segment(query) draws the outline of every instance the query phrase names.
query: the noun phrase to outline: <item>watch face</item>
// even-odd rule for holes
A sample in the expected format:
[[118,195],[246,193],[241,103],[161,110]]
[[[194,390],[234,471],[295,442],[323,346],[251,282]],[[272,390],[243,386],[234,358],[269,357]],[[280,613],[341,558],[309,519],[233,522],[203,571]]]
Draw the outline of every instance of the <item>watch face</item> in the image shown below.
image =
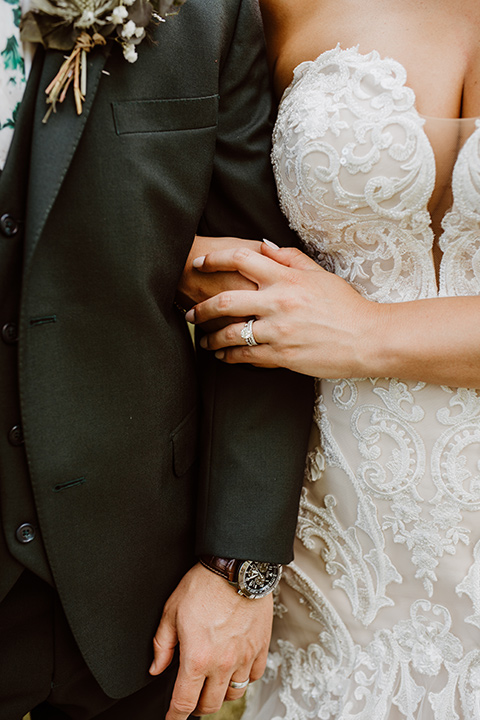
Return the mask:
[[240,594],[253,599],[265,597],[276,587],[280,579],[281,573],[281,566],[273,563],[268,563],[253,561],[244,561],[239,569],[238,580],[238,590]]

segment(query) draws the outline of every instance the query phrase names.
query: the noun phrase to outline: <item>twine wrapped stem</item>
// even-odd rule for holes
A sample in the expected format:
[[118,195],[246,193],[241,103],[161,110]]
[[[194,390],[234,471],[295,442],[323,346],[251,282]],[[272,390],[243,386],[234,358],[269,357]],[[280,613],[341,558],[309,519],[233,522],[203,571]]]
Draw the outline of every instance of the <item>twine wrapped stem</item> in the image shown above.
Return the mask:
[[64,101],[69,87],[73,83],[73,88],[76,111],[79,116],[82,112],[82,104],[85,99],[87,80],[87,53],[97,45],[106,45],[106,38],[98,33],[90,34],[84,31],[77,38],[71,54],[66,58],[57,74],[46,89],[48,109],[43,119],[43,123],[46,123],[52,112],[56,112],[56,103]]

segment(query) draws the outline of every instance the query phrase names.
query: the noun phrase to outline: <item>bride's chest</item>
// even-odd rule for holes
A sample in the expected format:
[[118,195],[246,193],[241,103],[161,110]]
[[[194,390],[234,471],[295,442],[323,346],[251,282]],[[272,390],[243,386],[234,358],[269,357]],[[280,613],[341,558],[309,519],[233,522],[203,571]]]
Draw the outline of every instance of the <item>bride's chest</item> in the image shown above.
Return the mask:
[[[366,295],[382,302],[435,296],[439,284],[441,294],[480,294],[480,275],[471,269],[480,259],[480,124],[474,119],[456,121],[421,117],[416,108],[414,92],[406,85],[406,70],[397,62],[380,56],[375,52],[363,56],[356,48],[344,50],[337,47],[312,62],[304,63],[297,68],[294,80],[281,102],[273,140],[273,160],[281,202],[294,227],[309,245],[333,258],[334,269]],[[438,278],[434,252],[437,243],[443,254]]]

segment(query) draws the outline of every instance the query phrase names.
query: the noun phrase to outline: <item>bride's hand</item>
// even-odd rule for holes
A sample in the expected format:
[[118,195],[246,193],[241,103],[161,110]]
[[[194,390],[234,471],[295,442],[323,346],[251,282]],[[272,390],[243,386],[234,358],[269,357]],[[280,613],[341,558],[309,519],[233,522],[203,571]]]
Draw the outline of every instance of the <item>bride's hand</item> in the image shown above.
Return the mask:
[[304,374],[329,378],[356,377],[365,375],[364,354],[371,351],[368,340],[374,328],[376,333],[383,317],[382,307],[363,298],[342,279],[324,270],[304,254],[293,248],[277,249],[264,244],[260,255],[246,248],[213,252],[195,261],[195,266],[203,272],[238,271],[258,286],[258,290],[224,292],[197,305],[187,316],[188,321],[202,324],[212,319],[225,316],[254,317],[253,332],[258,345],[253,347],[247,346],[241,335],[245,322],[234,323],[204,337],[201,344],[206,348],[215,351],[218,358],[228,363],[248,363],[265,367],[285,367]]

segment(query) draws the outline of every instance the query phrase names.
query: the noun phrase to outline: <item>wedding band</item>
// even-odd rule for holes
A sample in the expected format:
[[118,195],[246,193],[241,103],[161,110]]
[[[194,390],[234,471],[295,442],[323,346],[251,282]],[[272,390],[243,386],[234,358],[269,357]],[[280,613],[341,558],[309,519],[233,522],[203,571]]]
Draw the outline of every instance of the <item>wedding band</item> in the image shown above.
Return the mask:
[[246,342],[247,346],[255,346],[259,344],[256,340],[254,336],[253,330],[253,326],[254,320],[250,318],[245,324],[241,332],[241,336]]
[[245,680],[247,681],[241,682],[236,682],[232,680],[230,681],[229,686],[234,689],[242,689],[248,686],[249,682],[249,679]]

